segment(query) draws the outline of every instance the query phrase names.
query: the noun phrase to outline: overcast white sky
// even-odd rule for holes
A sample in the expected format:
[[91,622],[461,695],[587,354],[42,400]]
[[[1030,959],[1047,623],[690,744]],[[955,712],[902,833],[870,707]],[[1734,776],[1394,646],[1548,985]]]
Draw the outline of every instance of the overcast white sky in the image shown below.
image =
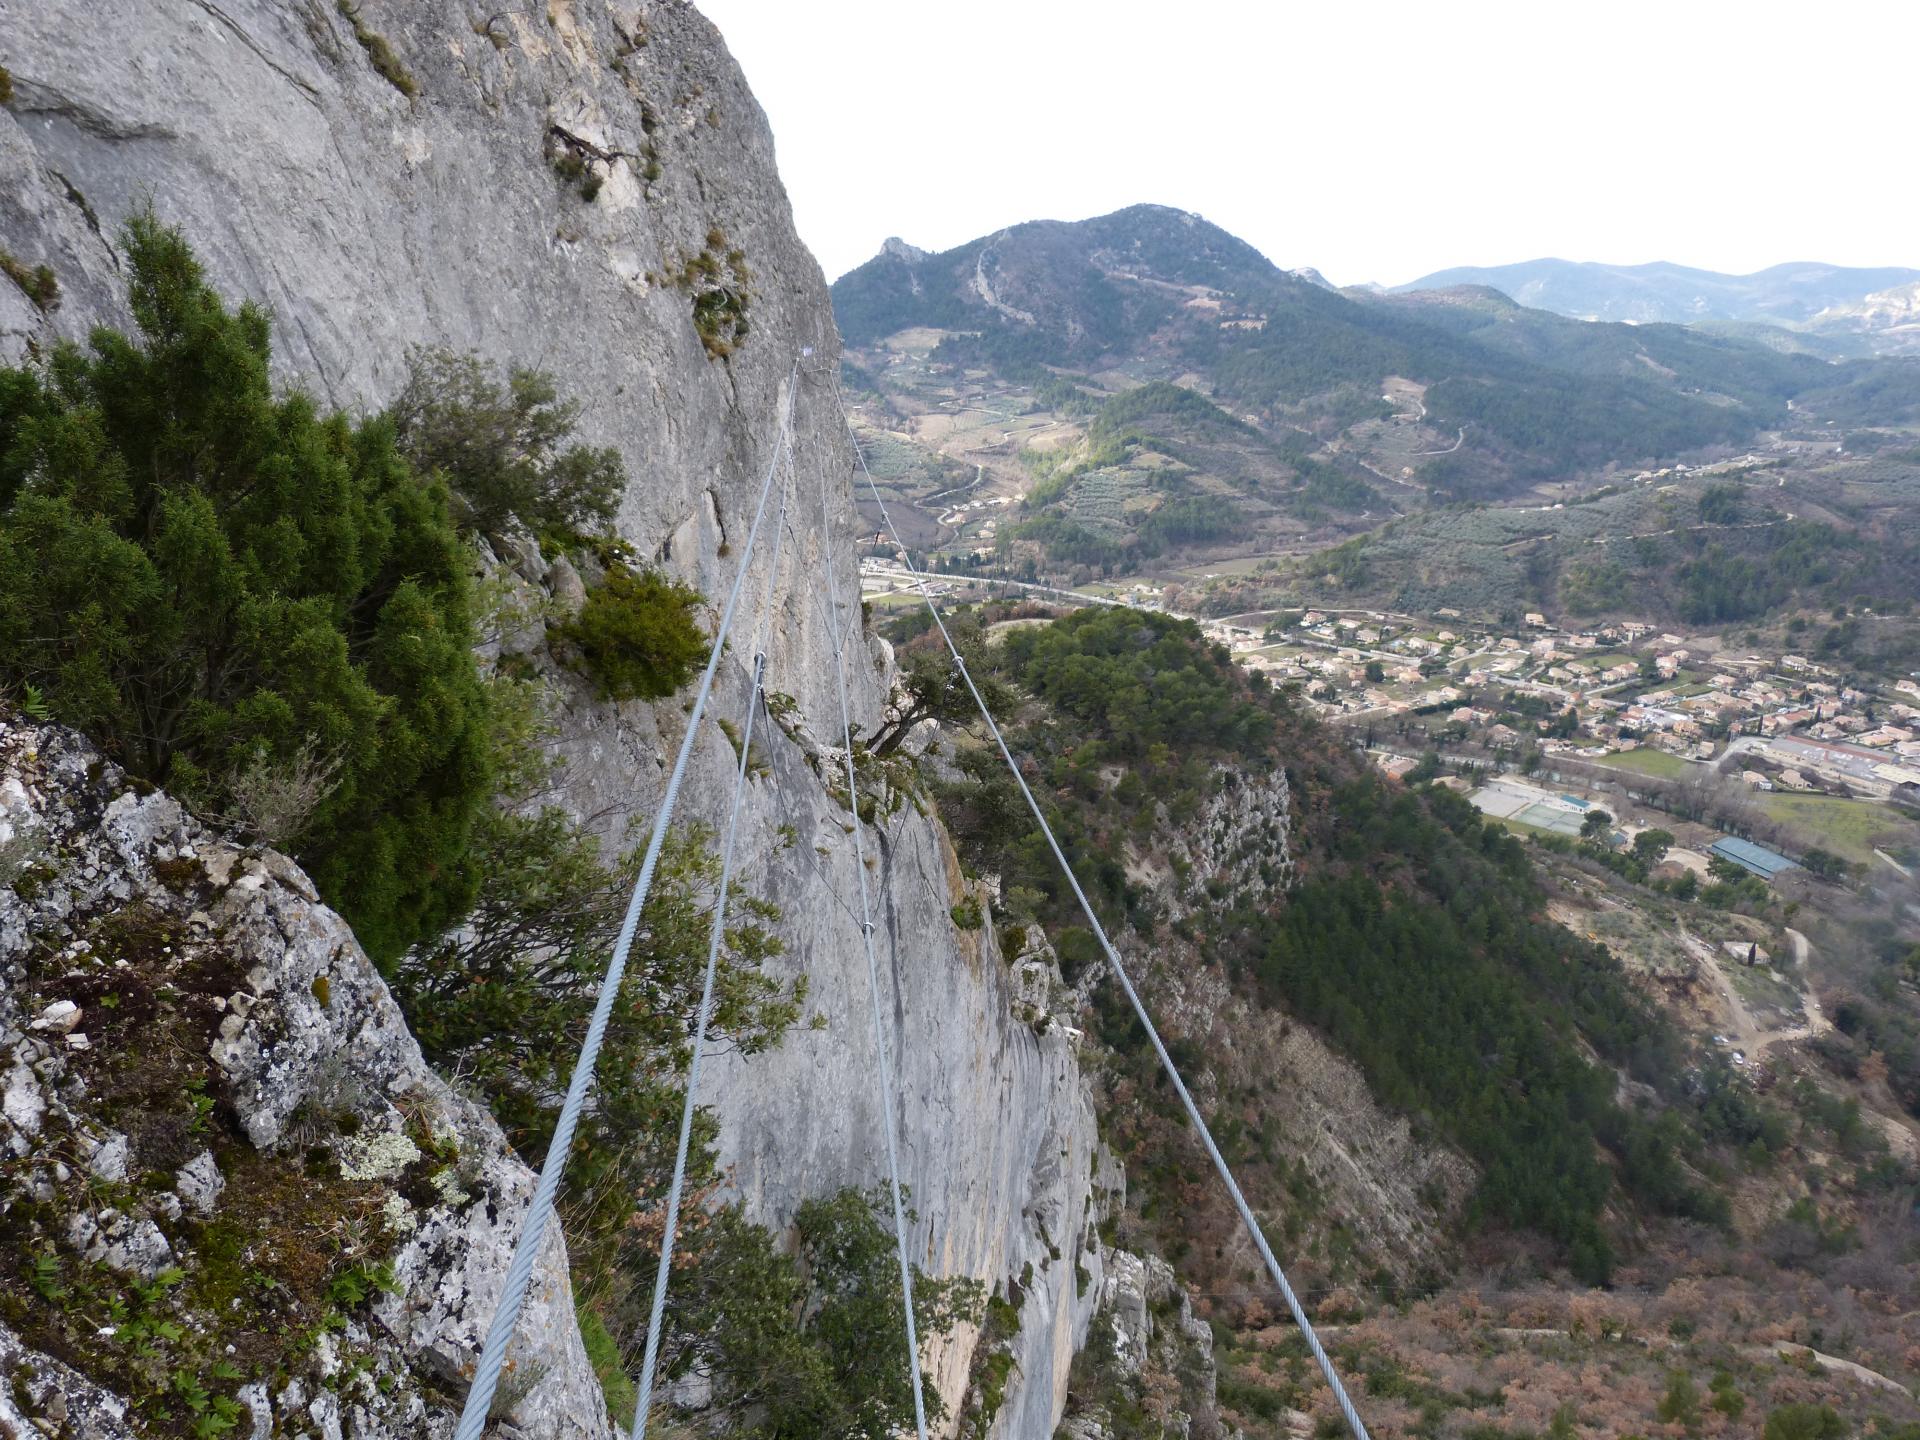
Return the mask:
[[1505,263],[1545,255],[1629,263],[1659,259],[1741,273],[1786,260],[1920,266],[1920,188],[1914,180],[1912,57],[1920,51],[1920,6],[1909,0],[1723,3],[1719,0],[1576,0],[1275,3],[1271,0],[968,0],[697,0],[721,29],[770,118],[800,231],[832,278],[870,257],[891,233],[936,250],[1025,219],[1079,219],[1145,200],[1198,211],[1288,266],[1315,265],[1336,283],[1401,282],[1449,265]]

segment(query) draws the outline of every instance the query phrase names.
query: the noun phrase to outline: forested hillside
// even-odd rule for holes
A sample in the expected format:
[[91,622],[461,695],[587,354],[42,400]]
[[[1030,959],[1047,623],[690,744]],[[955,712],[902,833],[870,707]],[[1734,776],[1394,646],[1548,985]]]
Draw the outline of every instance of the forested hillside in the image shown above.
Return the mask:
[[[1190,623],[1132,610],[993,608],[956,616],[954,635],[1269,1234],[1276,1237],[1382,1432],[1446,1437],[1674,1433],[1848,1434],[1836,1404],[1889,1416],[1875,1433],[1908,1436],[1906,1396],[1774,1380],[1770,1351],[1751,1342],[1788,1336],[1846,1346],[1886,1369],[1900,1352],[1901,1323],[1877,1299],[1841,1337],[1781,1321],[1768,1300],[1789,1295],[1794,1315],[1844,1312],[1867,1267],[1907,1244],[1912,1178],[1898,1143],[1890,1145],[1847,1103],[1808,1079],[1780,1082],[1691,1031],[1645,962],[1555,921],[1570,890],[1536,865],[1536,850],[1435,780],[1436,756],[1401,782],[1383,778],[1285,694],[1247,676]],[[969,731],[970,702],[950,684],[944,646],[911,611],[893,623],[921,709],[953,726],[920,763],[935,802],[959,841],[963,862],[993,883],[989,920],[1012,964],[1041,925],[1055,945],[1099,1052],[1102,1131],[1127,1164],[1125,1210],[1113,1225],[1171,1262],[1212,1324],[1221,1414],[1259,1437],[1296,1433],[1305,1410],[1326,1434],[1339,1423],[1311,1382],[1303,1348],[1273,1323],[1279,1311],[1144,1036],[993,749]],[[1858,1071],[1907,1083],[1912,1043],[1885,1000],[1897,987],[1873,962],[1875,999],[1847,1002],[1845,1036],[1821,1047]],[[1110,1361],[1084,1356],[1068,1413],[1105,1417],[1125,1437],[1160,1434],[1127,1403]],[[1380,1110],[1364,1116],[1325,1107],[1325,1080],[1300,1070],[1299,1030],[1351,1061]],[[1355,1200],[1348,1173],[1378,1162],[1371,1140],[1404,1124],[1417,1196]],[[1389,1218],[1397,1204],[1430,1217],[1404,1232]],[[1863,1045],[1886,1054],[1860,1071]]]
[[[1393,409],[1380,398],[1390,376],[1427,388],[1422,417],[1437,436],[1460,435],[1464,450],[1438,444],[1407,458],[1421,486],[1455,499],[1496,497],[1537,481],[1747,442],[1761,429],[1781,422],[1796,398],[1852,420],[1855,396],[1909,383],[1897,362],[1864,361],[1842,364],[1672,325],[1589,324],[1518,305],[1492,290],[1471,288],[1390,295],[1328,290],[1280,270],[1242,242],[1197,217],[1148,205],[1085,221],[1027,223],[935,256],[893,245],[834,284],[836,314],[852,345],[868,348],[911,326],[948,332],[933,358],[1029,385],[1044,382],[1048,367],[1184,381],[1276,438],[1304,430],[1324,441]],[[1343,447],[1366,456],[1365,437],[1357,431]]]
[[[1525,849],[1449,791],[1405,791],[1364,771],[1282,695],[1243,675],[1189,623],[1126,611],[1088,610],[1013,629],[983,657],[1010,697],[1030,697],[1016,742],[1048,783],[1049,804],[1106,922],[1157,970],[1199,965],[1215,971],[1256,1005],[1273,1005],[1315,1027],[1360,1064],[1375,1094],[1475,1160],[1481,1179],[1463,1223],[1531,1228],[1554,1238],[1580,1279],[1605,1281],[1624,1232],[1608,1216],[1626,1209],[1724,1219],[1726,1200],[1687,1176],[1686,1164],[1764,1133],[1760,1114],[1666,1024],[1609,955],[1546,922]],[[1087,962],[1074,905],[991,753],[958,752],[964,776],[938,791],[970,863],[1000,875],[1010,923],[1037,920],[1059,935],[1071,978]],[[1163,885],[1143,879],[1142,857],[1172,853],[1215,795],[1284,765],[1296,804],[1287,887],[1273,840],[1252,840],[1241,879],[1181,868]],[[1191,1215],[1155,1189],[1197,1165],[1170,1111],[1145,1124],[1128,1158],[1140,1214],[1175,1222],[1158,1236],[1170,1256],[1185,1256]],[[1094,983],[1093,1002],[1118,1063],[1148,1117],[1161,1111],[1151,1054],[1115,989]],[[1257,1108],[1234,1111],[1239,1153],[1264,1183],[1261,1202],[1285,1210],[1285,1162],[1262,1146]],[[1615,1071],[1646,1086],[1642,1103],[1617,1102]],[[1213,1260],[1195,1256],[1200,1284],[1254,1280],[1215,1274]],[[1213,1058],[1183,1036],[1181,1055],[1204,1073]],[[1186,1206],[1218,1204],[1181,1190]]]

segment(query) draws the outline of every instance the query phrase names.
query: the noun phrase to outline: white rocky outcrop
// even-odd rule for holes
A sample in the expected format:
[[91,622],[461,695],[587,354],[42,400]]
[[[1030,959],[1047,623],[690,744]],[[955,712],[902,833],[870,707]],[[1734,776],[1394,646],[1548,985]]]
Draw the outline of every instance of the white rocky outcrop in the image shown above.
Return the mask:
[[[58,1310],[88,1265],[150,1284],[198,1284],[216,1230],[246,1237],[250,1255],[283,1239],[332,1263],[314,1284],[336,1318],[309,1354],[293,1346],[256,1385],[256,1424],[277,1433],[350,1433],[362,1440],[448,1434],[534,1185],[484,1108],[458,1094],[426,1066],[391,995],[341,919],[318,901],[300,868],[273,851],[237,848],[163,794],[132,784],[76,734],[0,718],[0,839],[9,857],[0,896],[0,1069],[8,1078],[0,1142],[12,1163],[0,1199],[0,1228],[14,1253],[46,1258],[43,1300]],[[595,1440],[611,1431],[574,1322],[564,1242],[556,1236],[537,1265],[512,1363],[523,1377],[506,1414],[525,1436]],[[125,1435],[121,1401],[0,1326],[0,1363],[11,1368],[13,1405],[31,1395],[35,1419],[86,1416],[78,1434]],[[100,1041],[83,1053],[58,1045],[34,1017],[84,1010]],[[327,1289],[353,1263],[385,1271],[389,1288],[363,1304]],[[298,1208],[314,1192],[334,1197],[337,1208],[318,1218]],[[433,1186],[437,1168],[457,1172],[458,1186]],[[189,1327],[199,1310],[169,1311],[170,1322]]]
[[1164,1260],[1116,1248],[1108,1253],[1108,1269],[1088,1354],[1097,1357],[1080,1410],[1061,1427],[1065,1440],[1104,1440],[1111,1434],[1108,1407],[1119,1397],[1143,1409],[1162,1434],[1182,1440],[1224,1440],[1218,1412],[1212,1330],[1193,1312],[1189,1296]]
[[0,1373],[12,1382],[0,1387],[0,1425],[22,1438],[35,1433],[80,1434],[91,1440],[137,1440],[138,1433],[129,1418],[127,1403],[60,1362],[28,1350],[5,1324],[0,1322]]
[[1276,766],[1264,775],[1219,768],[1209,777],[1207,801],[1197,819],[1178,833],[1193,884],[1223,883],[1262,903],[1274,899],[1292,883],[1294,869],[1291,851],[1292,818],[1290,785],[1286,769]]

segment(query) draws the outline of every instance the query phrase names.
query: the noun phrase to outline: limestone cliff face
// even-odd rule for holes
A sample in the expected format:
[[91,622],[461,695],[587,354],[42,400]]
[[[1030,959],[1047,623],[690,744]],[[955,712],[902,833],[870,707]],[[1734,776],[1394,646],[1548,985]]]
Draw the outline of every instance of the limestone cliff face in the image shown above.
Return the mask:
[[[783,386],[806,348],[807,399],[796,407],[806,534],[818,536],[817,469],[832,472],[833,535],[847,537],[853,520],[842,478],[851,458],[827,387],[837,368],[837,342],[820,271],[795,235],[764,119],[713,28],[688,4],[539,4],[492,12],[459,3],[357,3],[351,19],[330,0],[141,0],[104,7],[75,0],[0,0],[0,62],[13,74],[14,100],[0,115],[0,240],[23,265],[50,265],[61,289],[58,309],[43,314],[13,285],[0,286],[0,356],[16,362],[32,340],[83,339],[93,323],[129,324],[114,232],[143,203],[183,229],[226,294],[258,300],[273,314],[280,370],[338,405],[379,407],[399,386],[409,344],[443,344],[546,369],[585,406],[583,438],[620,447],[633,479],[620,530],[712,595],[732,576],[721,549],[738,552],[775,437]],[[710,359],[693,317],[701,257],[738,254],[746,273],[748,331],[724,361]],[[795,571],[781,606],[786,622],[773,653],[789,659],[808,713],[827,714],[826,627],[806,592],[815,572]],[[870,668],[857,677],[866,706],[875,702]],[[601,184],[588,201],[582,173]]]
[[[1026,1293],[1012,1379],[991,1435],[1007,1439],[1050,1434],[1059,1414],[1072,1354],[1083,1336],[1095,1296],[1079,1278],[1080,1269],[1097,1278],[1101,1264],[1090,1229],[1089,1198],[1098,1142],[1091,1100],[1080,1079],[1076,1038],[1064,1026],[1038,1021],[1021,974],[1009,968],[989,930],[957,931],[949,913],[965,892],[946,834],[904,798],[890,814],[884,802],[867,837],[886,1037],[898,1072],[895,1104],[904,1181],[917,1214],[915,1259],[932,1274],[968,1273],[1001,1290],[1018,1280]],[[885,1173],[866,963],[856,920],[858,882],[843,807],[810,782],[804,737],[772,746],[772,773],[755,788],[749,822],[770,838],[782,823],[796,827],[798,839],[783,852],[774,841],[751,873],[788,918],[781,932],[806,969],[822,1029],[799,1027],[773,1053],[744,1060],[729,1055],[714,1067],[723,1163],[732,1163],[751,1212],[783,1220],[802,1198],[850,1179],[867,1180]],[[965,1389],[973,1336],[929,1356],[950,1401]]]
[[[873,720],[885,692],[885,655],[867,650],[852,612],[851,454],[833,394],[839,346],[821,273],[794,233],[765,121],[714,29],[689,4],[554,0],[502,11],[444,0],[134,0],[0,0],[0,56],[15,89],[0,117],[0,245],[25,266],[49,265],[60,288],[52,310],[0,280],[0,360],[11,362],[98,323],[128,325],[116,227],[143,203],[185,231],[222,291],[270,310],[280,371],[335,405],[379,407],[399,385],[409,344],[446,345],[545,369],[585,405],[580,438],[619,447],[631,476],[617,527],[638,549],[718,601],[738,573],[755,495],[775,456],[781,407],[792,400],[794,435],[785,549],[769,634],[761,641],[757,599],[772,559],[772,526],[749,562],[748,607],[716,690],[715,716],[740,720],[747,658],[764,643],[771,689],[794,698],[792,736],[775,733],[748,804],[745,882],[784,907],[785,962],[808,975],[820,1028],[803,1027],[772,1053],[711,1068],[724,1158],[754,1217],[778,1226],[804,1198],[885,1174],[849,817],[819,778],[839,725],[831,637],[850,628],[849,675],[856,725]],[[882,815],[870,845],[887,1041],[899,1068],[895,1105],[923,1264],[997,1283],[1034,1269],[996,1436],[1050,1434],[1097,1286],[1077,1286],[1096,1137],[1071,1035],[1034,1025],[997,950],[949,921],[962,885],[943,831],[910,803]],[[611,706],[569,695],[559,744],[564,802],[612,836],[651,815],[687,719],[680,704]],[[734,752],[709,724],[681,805],[686,819],[722,820]],[[969,1362],[965,1337],[937,1360],[945,1392],[957,1402]],[[831,557],[847,598],[834,612],[820,583]],[[746,299],[740,308],[696,306],[719,285]]]
[[[1268,1087],[1285,1102],[1262,1105],[1259,1122],[1279,1153],[1287,1156],[1319,1194],[1322,1212],[1363,1241],[1375,1263],[1409,1276],[1432,1263],[1477,1177],[1468,1160],[1378,1104],[1356,1064],[1276,1006],[1252,1004],[1217,968],[1206,965],[1185,941],[1176,940],[1142,960],[1145,982],[1162,1027],[1197,1044],[1209,1058],[1205,1071],[1189,1077],[1203,1104],[1212,1105],[1253,1085]],[[1284,768],[1264,774],[1215,771],[1206,801],[1189,821],[1158,834],[1126,855],[1129,877],[1152,889],[1169,914],[1207,920],[1216,894],[1257,905],[1270,903],[1295,880],[1296,868],[1292,786]],[[1226,1242],[1231,1254],[1251,1255],[1235,1223]]]

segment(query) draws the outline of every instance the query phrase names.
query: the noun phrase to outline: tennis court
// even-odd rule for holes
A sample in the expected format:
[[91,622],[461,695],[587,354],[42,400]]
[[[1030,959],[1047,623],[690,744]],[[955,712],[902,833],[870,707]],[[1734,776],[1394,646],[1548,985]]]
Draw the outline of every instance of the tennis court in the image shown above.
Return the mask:
[[1510,816],[1515,822],[1569,836],[1579,836],[1582,832],[1584,810],[1574,810],[1561,800],[1531,803]]
[[1485,814],[1549,832],[1571,836],[1579,836],[1588,804],[1575,797],[1560,795],[1504,777],[1484,785],[1469,798]]

